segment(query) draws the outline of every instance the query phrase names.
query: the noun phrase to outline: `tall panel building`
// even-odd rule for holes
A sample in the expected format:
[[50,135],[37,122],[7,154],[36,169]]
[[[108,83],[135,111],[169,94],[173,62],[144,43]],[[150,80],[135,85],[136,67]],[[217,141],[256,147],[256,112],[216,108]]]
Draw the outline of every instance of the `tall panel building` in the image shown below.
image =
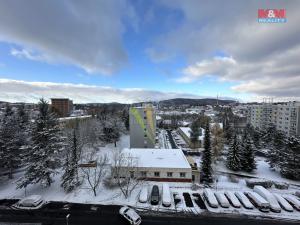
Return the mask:
[[156,139],[156,120],[155,109],[150,105],[145,105],[147,106],[139,107],[131,107],[129,111],[130,133],[130,148],[153,148],[155,147]]
[[289,136],[300,136],[300,102],[285,102],[287,103],[273,104],[268,103],[259,105],[252,105],[248,107],[248,119],[247,117],[248,122],[252,124],[255,128],[263,129],[272,124],[275,125],[276,129],[282,131]]

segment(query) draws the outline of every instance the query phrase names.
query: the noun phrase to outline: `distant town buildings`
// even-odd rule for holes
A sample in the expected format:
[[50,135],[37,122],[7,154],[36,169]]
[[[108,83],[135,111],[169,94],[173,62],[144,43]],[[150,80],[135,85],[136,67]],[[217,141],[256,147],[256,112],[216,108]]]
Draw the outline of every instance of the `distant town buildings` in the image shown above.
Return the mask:
[[51,98],[51,106],[53,111],[60,117],[66,117],[70,116],[71,113],[73,109],[73,101],[67,98]]
[[156,143],[156,120],[155,109],[150,105],[144,105],[146,106],[138,107],[131,107],[129,111],[130,136],[130,148],[154,148]]
[[252,105],[248,106],[248,114],[247,118],[248,122],[252,124],[255,128],[264,129],[273,124],[277,130],[283,131],[286,135],[291,136],[300,136],[300,102],[287,102],[285,103],[265,103],[258,105]]

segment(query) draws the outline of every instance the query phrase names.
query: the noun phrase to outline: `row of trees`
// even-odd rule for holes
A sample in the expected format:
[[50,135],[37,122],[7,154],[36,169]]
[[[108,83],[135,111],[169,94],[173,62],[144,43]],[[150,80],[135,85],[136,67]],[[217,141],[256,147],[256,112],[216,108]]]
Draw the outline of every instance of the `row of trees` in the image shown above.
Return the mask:
[[296,137],[292,136],[286,136],[282,131],[276,130],[274,126],[271,126],[262,131],[258,131],[256,135],[262,137],[258,140],[258,144],[268,149],[267,154],[268,159],[270,166],[276,170],[280,171],[283,176],[287,178],[296,180],[300,180],[300,139]]
[[255,157],[253,145],[250,135],[247,132],[247,128],[246,131],[244,135],[240,140],[235,133],[231,144],[229,147],[227,155],[226,164],[228,168],[234,171],[238,171],[242,170],[246,172],[251,172],[255,169],[256,169]]
[[[79,166],[80,162],[88,161],[94,158],[99,142],[106,143],[115,143],[119,140],[120,136],[119,130],[126,126],[125,120],[122,121],[122,117],[114,117],[111,115],[104,120],[98,117],[63,125],[59,122],[55,114],[51,112],[49,105],[45,100],[41,99],[38,105],[38,114],[34,117],[28,120],[28,116],[23,107],[13,111],[8,104],[0,122],[0,163],[1,175],[9,178],[13,178],[14,170],[23,167],[25,171],[24,175],[17,181],[17,188],[25,188],[29,185],[38,183],[44,186],[50,186],[53,182],[54,177],[62,168],[61,184],[65,191],[70,192],[82,182],[82,180],[79,175]],[[99,179],[103,177],[103,165],[107,161],[104,156],[98,162],[96,173],[98,178],[95,181],[96,174],[92,171],[81,169],[91,187],[96,188],[99,183]],[[85,154],[81,151],[84,147],[92,149],[91,154]]]

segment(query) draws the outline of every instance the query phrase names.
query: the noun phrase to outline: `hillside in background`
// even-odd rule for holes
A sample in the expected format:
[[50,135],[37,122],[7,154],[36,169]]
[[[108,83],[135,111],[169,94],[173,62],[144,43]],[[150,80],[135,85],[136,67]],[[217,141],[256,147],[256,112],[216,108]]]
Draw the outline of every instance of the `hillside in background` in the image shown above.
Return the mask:
[[217,105],[217,104],[221,105],[225,105],[235,103],[237,102],[233,100],[220,100],[207,98],[203,99],[192,99],[180,98],[176,98],[174,99],[164,100],[159,102],[160,106],[172,106],[187,105],[196,106],[213,105]]

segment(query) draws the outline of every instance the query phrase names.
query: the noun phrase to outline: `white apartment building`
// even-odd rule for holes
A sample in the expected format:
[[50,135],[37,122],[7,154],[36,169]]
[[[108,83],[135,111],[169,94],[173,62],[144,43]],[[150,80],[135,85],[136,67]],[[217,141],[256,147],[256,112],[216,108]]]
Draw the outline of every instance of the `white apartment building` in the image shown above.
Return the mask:
[[131,107],[129,111],[129,115],[130,135],[130,148],[154,148],[156,143],[156,120],[155,109],[150,105],[145,105],[147,106],[139,107]]
[[247,119],[249,123],[251,123],[255,127],[261,129],[265,128],[271,124],[275,125],[276,129],[282,131],[289,136],[300,136],[300,102],[287,102],[278,104],[274,103],[266,103],[259,105],[252,105],[248,107],[248,115]]

